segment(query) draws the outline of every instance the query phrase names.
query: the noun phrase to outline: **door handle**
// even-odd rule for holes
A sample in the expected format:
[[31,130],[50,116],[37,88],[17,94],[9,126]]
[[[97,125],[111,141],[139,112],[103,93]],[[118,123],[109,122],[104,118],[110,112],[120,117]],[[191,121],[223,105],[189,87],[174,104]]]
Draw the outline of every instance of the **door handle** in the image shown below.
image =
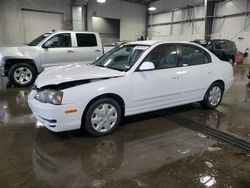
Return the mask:
[[178,77],[172,77],[172,80],[176,80],[180,78]]
[[94,51],[96,52],[100,52],[102,51],[98,49],[96,50]]
[[66,52],[70,53],[74,53],[74,51],[73,50],[69,50]]

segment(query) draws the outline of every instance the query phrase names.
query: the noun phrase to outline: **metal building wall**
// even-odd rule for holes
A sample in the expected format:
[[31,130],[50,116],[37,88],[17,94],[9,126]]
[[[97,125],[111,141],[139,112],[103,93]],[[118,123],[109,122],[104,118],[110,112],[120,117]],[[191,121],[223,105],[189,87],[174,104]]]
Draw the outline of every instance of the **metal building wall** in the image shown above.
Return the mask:
[[89,1],[88,6],[88,25],[89,31],[92,31],[92,17],[98,17],[116,19],[120,19],[120,40],[135,40],[141,36],[145,31],[146,13],[146,7],[147,6],[133,3],[131,3],[119,0],[108,0],[110,1],[106,1],[106,3],[102,4],[98,3],[95,1]]
[[244,49],[250,47],[250,18],[249,14],[250,10],[249,0],[235,0],[231,1],[227,1],[215,4],[215,17],[213,25],[213,32],[211,38],[223,38],[227,39],[232,40],[237,43],[236,44],[238,49],[242,51],[246,50]]
[[[198,38],[200,38],[199,39],[204,37],[204,23],[205,25],[204,18],[204,7],[202,6],[197,6],[190,8],[186,9],[174,10],[170,12],[166,13],[158,14],[154,14],[152,17],[152,30],[150,26],[149,28],[149,32],[152,36],[152,39],[156,39],[179,40],[192,40]],[[151,26],[151,22],[149,25]]]

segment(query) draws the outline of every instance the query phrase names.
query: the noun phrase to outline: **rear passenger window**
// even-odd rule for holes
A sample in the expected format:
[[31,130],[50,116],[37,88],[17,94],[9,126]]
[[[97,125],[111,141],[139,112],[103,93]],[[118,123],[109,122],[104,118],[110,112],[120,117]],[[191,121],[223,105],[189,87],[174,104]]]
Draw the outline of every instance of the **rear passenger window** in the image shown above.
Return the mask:
[[97,42],[96,37],[94,34],[87,34],[77,33],[76,35],[77,43],[78,47],[92,47],[97,46]]
[[186,45],[182,45],[180,46],[179,47],[180,59],[180,63],[183,65],[190,66],[194,65],[198,65],[211,62],[211,58],[209,54],[201,49],[197,47],[193,46]]

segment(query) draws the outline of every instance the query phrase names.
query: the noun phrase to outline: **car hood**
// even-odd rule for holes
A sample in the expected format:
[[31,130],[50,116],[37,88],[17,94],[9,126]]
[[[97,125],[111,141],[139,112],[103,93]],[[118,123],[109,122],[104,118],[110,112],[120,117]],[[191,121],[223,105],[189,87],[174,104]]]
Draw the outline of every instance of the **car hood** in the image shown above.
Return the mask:
[[44,86],[51,85],[56,85],[67,82],[84,80],[91,79],[99,79],[104,78],[117,77],[124,76],[126,72],[123,72],[111,69],[96,66],[92,65],[81,65],[78,63],[73,63],[73,64],[62,66],[47,68],[39,75],[35,83],[36,87],[40,88]]

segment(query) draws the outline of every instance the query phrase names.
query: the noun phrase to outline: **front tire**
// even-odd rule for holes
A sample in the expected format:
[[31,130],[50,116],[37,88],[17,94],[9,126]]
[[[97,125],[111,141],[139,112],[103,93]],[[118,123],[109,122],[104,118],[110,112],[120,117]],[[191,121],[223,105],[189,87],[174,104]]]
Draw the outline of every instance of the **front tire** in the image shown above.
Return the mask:
[[26,63],[20,63],[13,65],[10,69],[8,75],[9,80],[16,86],[20,87],[24,87],[32,85],[34,83],[37,76],[37,74],[36,70],[33,66]]
[[115,130],[115,129],[119,124],[121,119],[122,113],[121,107],[118,102],[112,99],[108,98],[103,98],[96,101],[90,105],[90,106],[87,110],[86,114],[84,118],[84,125],[83,125],[85,129],[90,135],[95,136],[101,136],[109,134]]
[[203,106],[208,109],[215,109],[221,102],[223,95],[224,91],[222,85],[218,83],[215,83],[211,85],[207,91],[202,102],[201,101],[202,106]]

